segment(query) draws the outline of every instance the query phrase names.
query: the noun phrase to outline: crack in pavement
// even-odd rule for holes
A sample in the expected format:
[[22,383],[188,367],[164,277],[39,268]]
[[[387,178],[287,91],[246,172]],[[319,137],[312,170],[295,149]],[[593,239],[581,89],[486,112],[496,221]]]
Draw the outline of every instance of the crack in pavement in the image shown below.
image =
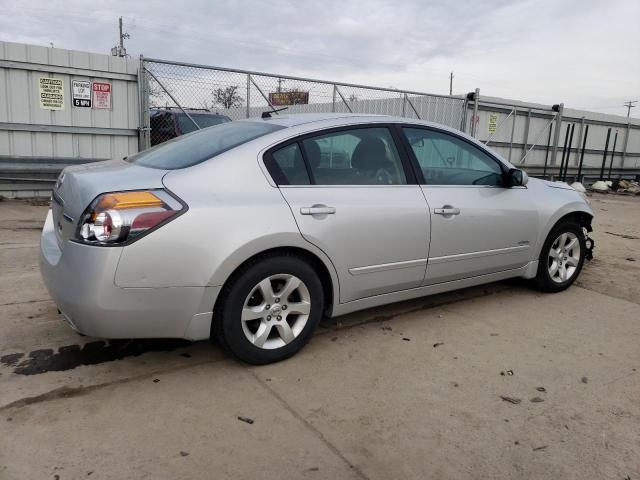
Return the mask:
[[281,396],[265,382],[253,371],[249,367],[245,367],[246,371],[274,398],[292,415],[298,420],[336,455],[351,469],[361,478],[365,480],[369,480],[369,478],[355,465],[334,445],[326,438],[322,432],[308,421],[299,413]]
[[24,244],[4,243],[0,243],[0,250],[8,249],[27,248],[34,248],[39,247],[39,244]]
[[34,303],[45,302],[49,301],[54,302],[49,298],[45,299],[38,299],[21,301],[4,303],[0,304],[0,307],[5,306],[17,305]]

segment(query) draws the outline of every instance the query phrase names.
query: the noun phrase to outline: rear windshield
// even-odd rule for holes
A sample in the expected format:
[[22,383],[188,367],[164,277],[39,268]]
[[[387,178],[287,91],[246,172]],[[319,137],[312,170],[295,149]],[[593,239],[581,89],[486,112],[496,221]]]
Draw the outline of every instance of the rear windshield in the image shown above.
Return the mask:
[[[229,118],[224,116],[218,115],[190,113],[189,115],[201,128],[205,128],[223,123],[230,122]],[[179,129],[182,134],[190,133],[197,129],[193,122],[183,113],[176,114],[176,116]]]
[[202,162],[230,149],[262,136],[286,127],[262,122],[247,122],[243,121],[225,123],[193,132],[176,138],[126,158],[128,162],[159,169],[176,169],[185,168]]

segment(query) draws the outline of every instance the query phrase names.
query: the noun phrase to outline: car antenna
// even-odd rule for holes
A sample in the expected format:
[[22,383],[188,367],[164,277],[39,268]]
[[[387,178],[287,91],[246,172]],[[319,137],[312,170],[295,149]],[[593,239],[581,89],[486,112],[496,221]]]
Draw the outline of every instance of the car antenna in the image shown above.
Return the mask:
[[271,118],[271,114],[273,113],[277,113],[285,110],[289,108],[287,107],[283,107],[279,109],[274,109],[270,111],[268,111],[262,112],[261,117],[262,119]]

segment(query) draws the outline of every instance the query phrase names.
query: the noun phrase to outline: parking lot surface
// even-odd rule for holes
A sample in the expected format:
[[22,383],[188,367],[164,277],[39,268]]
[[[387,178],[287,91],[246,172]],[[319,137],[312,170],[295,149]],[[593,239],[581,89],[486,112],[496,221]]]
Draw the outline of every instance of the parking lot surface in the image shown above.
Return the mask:
[[597,215],[594,223],[595,259],[587,264],[576,285],[561,294],[541,294],[519,281],[503,282],[373,309],[326,321],[304,351],[285,362],[256,368],[236,362],[208,342],[191,343],[171,340],[107,342],[77,335],[63,322],[41,281],[38,266],[38,241],[47,206],[26,202],[0,201],[0,479],[49,478],[53,479],[330,478],[386,479],[393,478],[485,478],[640,479],[640,198],[608,195],[590,197]]

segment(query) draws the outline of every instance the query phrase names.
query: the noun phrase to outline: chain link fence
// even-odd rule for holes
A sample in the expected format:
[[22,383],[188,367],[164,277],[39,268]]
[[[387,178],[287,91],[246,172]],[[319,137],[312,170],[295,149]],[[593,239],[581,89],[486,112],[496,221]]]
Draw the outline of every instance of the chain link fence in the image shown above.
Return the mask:
[[286,113],[324,113],[328,112],[380,114],[427,120],[464,130],[466,105],[464,98],[316,80],[296,77],[214,67],[151,59],[142,59],[143,83],[143,124],[148,132],[141,148],[154,145],[191,131],[226,121],[260,116],[264,112],[287,108]]

